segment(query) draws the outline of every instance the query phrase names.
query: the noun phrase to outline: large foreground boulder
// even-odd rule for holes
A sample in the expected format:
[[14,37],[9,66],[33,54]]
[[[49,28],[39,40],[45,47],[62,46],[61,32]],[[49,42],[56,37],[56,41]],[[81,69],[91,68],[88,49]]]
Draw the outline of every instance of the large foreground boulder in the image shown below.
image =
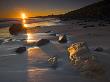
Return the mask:
[[67,38],[66,35],[60,35],[59,38],[58,42],[61,43],[66,43],[67,42]]
[[13,24],[9,29],[10,34],[13,35],[17,35],[21,32],[25,31],[26,30],[23,26],[22,24]]
[[88,48],[86,43],[84,42],[77,42],[79,43],[75,43],[71,45],[68,49],[69,55],[70,60],[74,62],[79,58],[81,59],[85,59],[91,56]]
[[68,49],[69,55],[69,57],[72,63],[72,65],[76,65],[74,66],[79,70],[81,74],[86,76],[92,78],[100,79],[104,77],[102,76],[106,73],[103,72],[105,72],[103,68],[103,65],[100,63],[99,62],[96,57],[94,53],[93,55],[89,50],[87,44],[84,42],[77,42],[79,43],[75,43],[71,45]]
[[20,54],[25,52],[26,51],[26,47],[20,47],[16,49],[15,52]]
[[50,42],[48,39],[43,39],[39,40],[36,44],[37,46],[41,46],[45,45]]

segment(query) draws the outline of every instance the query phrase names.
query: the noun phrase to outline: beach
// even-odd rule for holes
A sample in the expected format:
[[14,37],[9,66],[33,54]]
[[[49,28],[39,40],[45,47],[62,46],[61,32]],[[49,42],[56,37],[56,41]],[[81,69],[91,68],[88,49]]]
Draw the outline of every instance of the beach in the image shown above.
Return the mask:
[[[1,28],[0,30],[6,30],[4,31],[6,32],[2,31],[3,33],[0,32],[1,34],[0,40],[4,40],[3,41],[0,45],[0,82],[45,82],[72,82],[105,82],[109,82],[110,81],[109,77],[110,73],[110,62],[109,64],[110,56],[110,30],[110,24],[106,21],[101,20],[99,21],[93,21],[77,20],[61,21],[54,19],[46,19],[45,18],[46,22],[41,22],[43,20],[40,20],[40,22],[35,23],[30,26],[37,25],[36,27],[29,29],[31,28],[28,29],[26,34],[20,34],[17,36],[13,36],[9,35],[8,30],[8,28]],[[76,43],[77,42],[86,42],[91,52],[97,54],[98,60],[100,60],[103,65],[103,66],[106,71],[105,77],[104,77],[100,79],[88,78],[80,74],[80,73],[70,62],[67,49],[72,43]],[[48,39],[50,42],[42,47],[34,46],[25,45],[25,41],[30,40],[28,41],[32,40],[36,41],[40,39]],[[48,62],[48,58],[52,56],[58,56],[58,66],[54,68],[50,66]],[[68,42],[63,44],[59,43],[58,40],[58,36],[61,34],[65,34],[67,37]],[[21,46],[25,46],[26,48],[26,52],[19,54],[14,52],[16,48],[21,47]],[[99,52],[93,51],[98,47],[104,48],[103,52]],[[9,36],[2,37],[4,36],[1,36],[6,34],[5,33]],[[99,25],[100,23],[102,24],[103,23],[105,25]]]

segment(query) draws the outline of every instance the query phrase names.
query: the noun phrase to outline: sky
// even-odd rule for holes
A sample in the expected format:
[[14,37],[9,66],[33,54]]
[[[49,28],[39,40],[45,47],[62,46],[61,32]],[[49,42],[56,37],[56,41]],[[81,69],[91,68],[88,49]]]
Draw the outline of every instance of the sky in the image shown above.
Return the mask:
[[54,14],[62,14],[68,12],[72,10],[76,10],[77,9],[85,6],[96,2],[101,0],[0,0],[0,18],[19,18],[21,13],[23,12],[24,14],[25,12],[28,17],[39,16],[44,16]]

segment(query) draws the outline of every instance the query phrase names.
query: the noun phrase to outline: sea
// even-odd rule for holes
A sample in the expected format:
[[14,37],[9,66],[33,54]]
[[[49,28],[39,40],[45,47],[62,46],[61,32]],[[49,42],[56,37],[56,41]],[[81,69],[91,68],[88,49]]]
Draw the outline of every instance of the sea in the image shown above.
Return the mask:
[[3,19],[4,18],[0,19],[0,37],[10,37],[11,36],[9,32],[9,27],[10,27],[14,24],[16,24],[21,23],[22,25],[23,21],[25,21],[25,25],[27,28],[40,27],[53,26],[62,25],[61,20],[54,18],[29,18],[24,20],[15,18],[5,18]]

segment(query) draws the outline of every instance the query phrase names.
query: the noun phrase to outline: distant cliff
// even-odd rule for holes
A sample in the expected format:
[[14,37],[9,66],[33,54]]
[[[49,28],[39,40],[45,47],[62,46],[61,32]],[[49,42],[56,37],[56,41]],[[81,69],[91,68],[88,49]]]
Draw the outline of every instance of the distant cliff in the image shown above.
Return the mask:
[[87,6],[74,11],[69,12],[61,16],[60,18],[63,20],[75,19],[80,18],[91,18],[102,19],[109,18],[110,20],[110,0],[103,0],[101,1]]

